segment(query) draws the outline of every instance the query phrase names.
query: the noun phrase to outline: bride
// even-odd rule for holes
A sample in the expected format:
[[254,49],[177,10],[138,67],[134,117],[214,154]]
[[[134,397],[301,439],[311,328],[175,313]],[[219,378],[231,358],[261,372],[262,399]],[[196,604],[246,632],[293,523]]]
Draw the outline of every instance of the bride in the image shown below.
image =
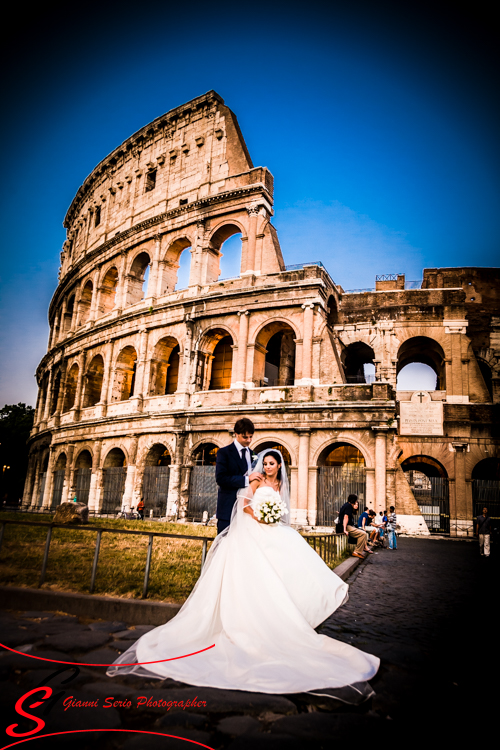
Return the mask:
[[[262,475],[263,479],[254,479],[248,487],[239,490],[230,525],[213,542],[201,575],[191,594],[176,616],[165,624],[145,634],[108,669],[109,676],[131,673],[144,677],[171,678],[191,685],[279,694],[309,692],[333,694],[332,690],[349,686],[353,697],[341,699],[356,702],[371,695],[371,689],[365,684],[377,671],[380,659],[346,644],[316,633],[314,629],[347,600],[348,585],[331,571],[307,542],[290,525],[290,499],[288,481],[281,453],[273,449],[260,452],[254,471]],[[264,501],[282,501],[284,513],[278,523],[268,523],[261,519],[260,506]],[[183,654],[191,654],[206,649],[190,657],[167,661]]]

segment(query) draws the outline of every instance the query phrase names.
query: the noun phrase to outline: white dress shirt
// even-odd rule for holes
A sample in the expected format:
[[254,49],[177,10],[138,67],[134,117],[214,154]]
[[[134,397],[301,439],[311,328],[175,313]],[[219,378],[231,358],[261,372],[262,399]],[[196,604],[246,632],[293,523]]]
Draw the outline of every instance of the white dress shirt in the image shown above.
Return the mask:
[[245,486],[249,486],[249,475],[251,472],[251,466],[250,449],[245,447],[240,444],[236,438],[233,441],[233,442],[238,451],[241,459],[242,455],[242,451],[246,451],[246,459],[248,467],[248,472],[245,476]]

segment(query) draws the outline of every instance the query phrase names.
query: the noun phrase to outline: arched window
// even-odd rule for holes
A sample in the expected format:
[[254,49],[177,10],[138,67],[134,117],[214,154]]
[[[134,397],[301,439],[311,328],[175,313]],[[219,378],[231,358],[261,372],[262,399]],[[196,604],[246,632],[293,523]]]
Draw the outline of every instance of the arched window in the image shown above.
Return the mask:
[[327,322],[331,329],[338,323],[338,308],[337,303],[335,298],[332,294],[328,300],[328,315]]
[[127,400],[134,395],[135,378],[137,362],[137,354],[133,346],[126,346],[120,353],[117,359],[115,370],[115,378],[113,386],[112,401],[122,401]]
[[81,502],[87,504],[89,496],[92,471],[92,456],[88,450],[82,450],[79,454],[76,460],[75,465],[74,477],[72,491],[72,497],[76,497],[78,502]]
[[122,450],[118,448],[113,448],[106,456],[103,466],[103,484],[101,512],[108,514],[115,514],[121,509],[126,477],[126,457]]
[[99,301],[99,315],[105,315],[111,312],[115,305],[116,292],[118,281],[118,272],[116,268],[112,267],[107,272],[102,282],[100,290]]
[[213,356],[210,381],[209,390],[229,389],[231,385],[232,366],[233,348],[232,350],[233,341],[231,336],[227,335],[218,342],[213,352]]
[[493,528],[498,532],[500,525],[500,458],[494,457],[489,457],[477,462],[472,471],[472,484],[473,512],[475,517],[482,514],[483,508],[487,508],[492,521]]
[[75,295],[73,294],[68,300],[64,316],[63,323],[63,333],[67,333],[71,328],[74,310],[75,300]]
[[450,533],[450,520],[449,497],[448,476],[446,470],[442,464],[431,456],[421,455],[414,455],[404,460],[401,465],[403,471],[424,519],[430,532],[441,533]]
[[169,246],[165,256],[165,264],[161,281],[159,294],[165,294],[188,287],[190,278],[191,258],[191,240],[185,236],[177,239]]
[[276,386],[290,386],[294,384],[295,376],[295,332],[286,322],[276,321],[263,327],[257,336],[254,354],[254,381],[259,387]]
[[[440,345],[429,337],[418,336],[409,339],[402,344],[399,350],[397,367],[398,381],[398,390],[417,390],[423,388],[427,390],[433,390],[422,385],[422,378],[427,378],[426,383],[429,384],[429,377],[428,370],[421,368],[414,368],[411,372],[412,379],[399,379],[399,375],[407,365],[417,363],[425,365],[435,373],[436,377],[435,390],[446,390],[445,375],[445,362],[444,353]],[[401,387],[403,383],[415,387]]]
[[80,309],[79,324],[83,326],[87,323],[90,313],[93,291],[93,283],[89,280],[85,283],[80,299]]
[[74,363],[70,369],[66,378],[65,393],[63,411],[66,412],[73,408],[75,402],[79,370],[78,364]]
[[360,508],[364,507],[366,499],[366,483],[365,460],[363,455],[357,447],[349,443],[339,442],[327,446],[321,453],[318,459],[318,468],[317,491],[318,502],[316,523],[320,526],[333,526],[341,506],[347,501],[347,497],[351,494],[357,495]]
[[125,306],[136,304],[147,296],[147,289],[144,291],[146,272],[149,271],[149,266],[151,262],[150,256],[145,252],[141,252],[133,261],[127,281],[127,288]]
[[56,412],[60,389],[61,379],[61,373],[59,369],[54,379],[54,382],[52,390],[51,402],[50,413],[52,415]]
[[104,362],[101,355],[96,355],[91,361],[87,370],[84,396],[83,403],[84,408],[93,406],[99,402],[101,398],[101,394],[104,372]]
[[[210,243],[210,247],[214,252],[210,254],[206,278],[207,284],[218,280],[220,275],[224,278],[236,277],[240,276],[241,264],[242,245],[241,238],[241,228],[234,224],[228,223],[218,229],[211,238]],[[224,252],[221,251],[224,246]]]
[[175,393],[178,385],[179,361],[179,354],[180,348],[176,339],[172,337],[168,336],[163,338],[156,344],[153,357],[151,364],[150,385],[150,395],[162,395]]
[[215,466],[216,460],[216,455],[219,447],[212,443],[203,443],[197,447],[192,456],[193,464],[196,466]]
[[367,383],[374,382],[375,378],[374,353],[373,349],[364,342],[354,342],[346,347],[342,352],[341,359],[343,365],[347,383]]
[[161,444],[154,444],[148,451],[145,461],[142,490],[142,498],[144,502],[144,512],[146,517],[156,516],[157,517],[166,515],[170,471],[171,457],[169,452],[165,445]]

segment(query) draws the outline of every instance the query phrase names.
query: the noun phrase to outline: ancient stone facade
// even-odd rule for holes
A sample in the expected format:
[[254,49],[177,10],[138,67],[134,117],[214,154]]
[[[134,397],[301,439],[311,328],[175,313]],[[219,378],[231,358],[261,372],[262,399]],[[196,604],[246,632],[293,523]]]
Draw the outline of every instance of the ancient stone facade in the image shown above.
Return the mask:
[[[429,525],[408,480],[408,469],[445,480],[450,534],[468,533],[474,511],[472,489],[474,466],[500,455],[492,418],[499,399],[500,321],[498,306],[498,273],[493,269],[427,269],[419,288],[408,289],[403,276],[381,278],[374,291],[344,292],[319,261],[286,268],[273,224],[273,177],[265,167],[253,167],[235,116],[213,91],[163,115],[128,139],[97,166],[80,188],[66,216],[67,239],[62,251],[59,284],[49,307],[50,335],[48,350],[37,371],[39,390],[23,504],[48,508],[75,495],[95,511],[110,512],[156,495],[150,509],[169,515],[175,502],[182,518],[189,517],[197,495],[213,493],[213,461],[217,447],[230,443],[235,420],[248,415],[257,426],[253,449],[272,444],[283,446],[290,474],[294,523],[302,525],[332,525],[327,504],[357,481],[363,502],[380,510],[394,503],[406,529],[425,534]],[[413,392],[396,392],[398,370],[412,362],[426,362],[437,374],[436,389],[415,399]],[[421,425],[411,434],[399,434],[399,406],[408,400],[418,417],[419,404],[438,401],[436,434],[426,434]],[[241,271],[237,278],[220,280],[221,245],[238,232],[241,236]],[[191,255],[188,287],[177,289],[177,273],[182,252]],[[367,378],[365,364],[374,364],[374,378]]]

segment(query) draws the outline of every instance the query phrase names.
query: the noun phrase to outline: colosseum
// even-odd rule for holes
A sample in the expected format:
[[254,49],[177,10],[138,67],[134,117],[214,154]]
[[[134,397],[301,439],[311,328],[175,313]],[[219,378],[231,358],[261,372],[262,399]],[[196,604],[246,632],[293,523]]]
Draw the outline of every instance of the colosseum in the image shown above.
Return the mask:
[[[266,167],[254,167],[235,116],[214,90],[162,115],[126,140],[95,168],[78,191],[63,222],[68,234],[61,255],[59,282],[49,308],[50,335],[48,349],[36,372],[39,389],[23,506],[50,509],[75,496],[97,514],[112,514],[143,499],[148,517],[169,518],[176,508],[181,520],[200,520],[215,513],[214,463],[217,449],[232,441],[232,426],[240,416],[250,416],[256,427],[253,450],[276,445],[282,450],[291,482],[293,523],[300,527],[331,527],[339,505],[352,490],[369,506],[379,511],[394,503],[403,529],[410,533],[470,535],[477,506],[487,500],[493,515],[500,515],[499,439],[494,417],[500,397],[500,320],[498,307],[499,269],[461,268],[425,269],[421,283],[410,283],[400,274],[377,277],[374,289],[344,291],[318,260],[287,267],[273,223],[273,176]],[[436,375],[434,389],[397,390],[399,371],[413,363],[428,365]],[[219,278],[223,244],[234,235],[241,235],[241,263],[238,277]],[[190,260],[188,282],[177,281],[181,258]],[[312,249],[304,248],[304,258],[313,257]]]

